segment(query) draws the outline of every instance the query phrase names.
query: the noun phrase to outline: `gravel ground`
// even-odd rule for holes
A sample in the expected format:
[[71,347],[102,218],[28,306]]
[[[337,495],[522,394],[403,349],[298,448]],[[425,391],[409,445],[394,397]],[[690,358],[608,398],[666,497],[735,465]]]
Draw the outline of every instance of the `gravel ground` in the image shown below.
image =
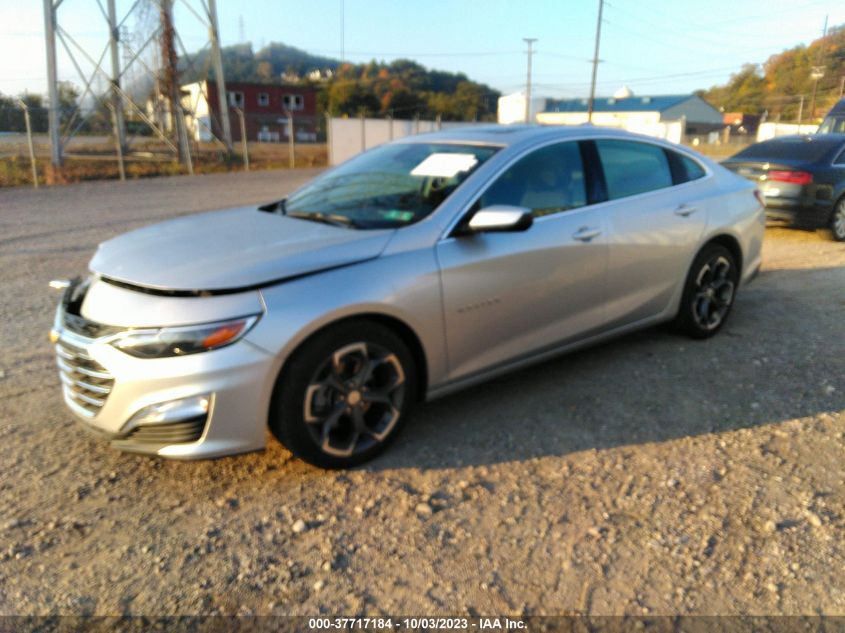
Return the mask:
[[273,199],[315,172],[303,171],[220,175],[0,192],[0,481],[0,614],[357,614],[560,614],[845,614],[845,473],[845,362],[842,315],[845,308],[845,247],[812,233],[768,230],[762,275],[741,293],[731,320],[718,338],[699,343],[654,329],[546,363],[421,407],[391,452],[362,469],[331,474],[304,465],[271,440],[267,451],[213,461],[182,463],[122,454],[83,433],[63,407],[47,335],[56,298],[45,286],[49,278],[82,272],[98,241],[136,226],[181,213]]

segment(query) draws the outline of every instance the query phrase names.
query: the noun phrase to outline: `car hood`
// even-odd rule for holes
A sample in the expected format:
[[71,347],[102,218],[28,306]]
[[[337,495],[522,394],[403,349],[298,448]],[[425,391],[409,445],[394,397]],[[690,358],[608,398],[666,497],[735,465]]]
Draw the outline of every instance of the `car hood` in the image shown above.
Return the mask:
[[396,230],[357,230],[263,212],[251,207],[186,216],[132,231],[102,243],[90,263],[91,271],[106,278],[151,289],[167,291],[226,291],[259,286],[323,270],[351,264],[378,257]]

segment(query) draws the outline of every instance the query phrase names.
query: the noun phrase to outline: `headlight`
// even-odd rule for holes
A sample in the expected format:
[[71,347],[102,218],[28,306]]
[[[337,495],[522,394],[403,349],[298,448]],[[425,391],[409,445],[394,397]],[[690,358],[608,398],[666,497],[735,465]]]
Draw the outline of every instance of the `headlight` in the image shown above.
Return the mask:
[[130,330],[115,337],[110,343],[119,350],[140,358],[156,358],[180,356],[216,349],[234,343],[245,335],[257,321],[259,316],[255,315],[226,321],[181,327],[168,327],[156,329]]

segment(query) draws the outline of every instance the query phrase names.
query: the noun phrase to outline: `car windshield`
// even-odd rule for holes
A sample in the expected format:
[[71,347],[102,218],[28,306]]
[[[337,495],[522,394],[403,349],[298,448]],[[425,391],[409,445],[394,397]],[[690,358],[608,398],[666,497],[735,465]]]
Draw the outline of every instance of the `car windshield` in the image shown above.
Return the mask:
[[363,229],[394,228],[414,223],[428,216],[474,171],[497,151],[497,147],[442,143],[414,143],[384,145],[360,155],[317,178],[286,200],[282,206],[283,212],[292,217]]

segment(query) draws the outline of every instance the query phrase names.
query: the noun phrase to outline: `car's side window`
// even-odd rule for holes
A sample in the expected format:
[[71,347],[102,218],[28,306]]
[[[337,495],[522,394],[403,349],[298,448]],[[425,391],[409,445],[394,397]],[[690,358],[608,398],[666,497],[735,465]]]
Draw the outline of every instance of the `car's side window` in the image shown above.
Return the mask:
[[835,159],[833,162],[833,164],[841,166],[845,165],[845,149],[843,149]]
[[693,181],[702,178],[707,174],[701,165],[689,157],[681,155],[681,162],[686,173],[686,181]]
[[601,139],[595,142],[604,173],[608,196],[612,200],[673,186],[673,179],[668,159],[662,147],[654,145],[632,141]]
[[495,181],[482,195],[478,203],[478,209],[494,205],[509,205],[530,208],[535,218],[584,206],[587,202],[583,165],[579,144],[573,141],[549,146],[537,150],[519,160]]
[[673,182],[676,185],[681,184],[702,178],[707,174],[704,168],[696,161],[682,154],[668,149],[663,150],[669,161]]

